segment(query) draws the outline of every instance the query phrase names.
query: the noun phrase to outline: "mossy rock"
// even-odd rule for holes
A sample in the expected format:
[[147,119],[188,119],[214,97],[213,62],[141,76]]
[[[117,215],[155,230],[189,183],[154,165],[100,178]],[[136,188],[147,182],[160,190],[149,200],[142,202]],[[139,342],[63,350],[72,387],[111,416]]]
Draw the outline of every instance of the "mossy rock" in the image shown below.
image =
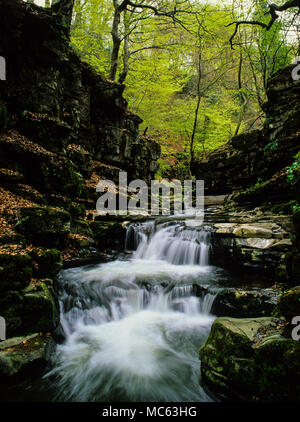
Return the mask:
[[84,236],[92,237],[93,235],[93,233],[89,223],[83,220],[77,219],[73,219],[71,223],[71,233],[74,234],[78,234]]
[[8,291],[0,299],[0,303],[1,315],[6,319],[7,336],[11,336],[31,332],[37,330],[41,332],[53,331],[58,322],[59,317],[57,299],[53,286],[52,279],[32,279],[28,286],[21,291]]
[[255,372],[257,375],[257,388],[262,399],[269,401],[300,401],[300,345],[299,341],[295,341],[290,338],[288,339],[277,334],[265,337],[260,344],[255,350]]
[[67,210],[73,218],[77,219],[80,218],[84,218],[86,214],[86,209],[84,205],[76,202],[70,202],[72,203],[68,206]]
[[0,236],[0,245],[17,244],[26,244],[26,240],[25,236],[19,233],[17,233],[14,231],[8,231],[8,232]]
[[34,271],[34,276],[39,277],[55,277],[62,268],[62,262],[60,252],[56,249],[40,248],[36,248],[29,252],[29,253],[33,260],[38,264],[38,268],[34,268],[33,273]]
[[300,315],[300,286],[297,286],[293,288],[284,292],[280,297],[277,304],[276,309],[276,313],[281,316],[284,316],[287,321],[291,322],[294,317]]
[[56,298],[52,284],[53,284],[51,279],[44,279],[34,283],[33,282],[24,290],[23,303],[23,322],[22,326],[25,331],[29,332],[35,330],[43,332],[52,331],[58,323],[58,311],[56,302]]
[[264,318],[248,318],[244,319],[226,318],[217,318],[213,324],[211,331],[206,343],[201,348],[199,354],[201,361],[201,371],[203,379],[213,390],[232,396],[248,400],[254,398],[266,401],[287,401],[300,400],[300,343],[283,337],[277,329],[278,320],[269,317]]
[[23,207],[19,210],[21,219],[16,226],[17,230],[25,234],[26,238],[30,239],[33,243],[42,245],[47,244],[47,240],[50,239],[54,240],[64,236],[70,232],[70,224],[71,218],[69,213],[63,210],[53,208],[39,207]]
[[14,250],[10,248],[5,248],[0,251],[0,292],[11,290],[20,290],[25,287],[29,283],[32,276],[32,260],[30,256],[22,249],[18,249]]
[[125,244],[126,229],[121,223],[117,222],[109,222],[93,221],[90,225],[93,232],[93,236],[99,246],[113,245],[117,243]]
[[10,338],[0,343],[0,379],[5,380],[11,377],[19,377],[24,376],[38,367],[41,369],[45,363],[45,351],[47,344],[47,339],[39,334],[31,334],[26,336]]

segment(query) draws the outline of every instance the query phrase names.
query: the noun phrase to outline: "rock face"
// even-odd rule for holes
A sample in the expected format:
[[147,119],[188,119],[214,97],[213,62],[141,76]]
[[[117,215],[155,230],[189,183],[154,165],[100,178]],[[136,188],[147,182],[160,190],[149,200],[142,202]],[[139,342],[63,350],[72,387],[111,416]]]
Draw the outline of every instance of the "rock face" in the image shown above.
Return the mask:
[[207,343],[200,349],[201,371],[204,379],[214,390],[245,399],[260,399],[266,401],[298,401],[300,396],[300,343],[289,338],[285,338],[281,335],[278,329],[279,322],[271,318],[237,319],[224,317],[216,319],[213,325]]
[[[108,81],[87,64],[82,62],[70,45],[67,32],[53,9],[44,8],[18,0],[0,1],[1,26],[0,31],[0,56],[5,57],[7,68],[7,80],[0,82],[0,314],[6,319],[7,336],[24,335],[38,330],[42,332],[51,331],[56,327],[58,314],[54,280],[62,266],[62,259],[70,265],[76,265],[109,259],[106,249],[124,245],[124,226],[103,221],[102,226],[92,221],[99,195],[95,190],[99,181],[105,179],[113,180],[117,185],[120,171],[128,172],[128,182],[136,178],[148,181],[154,178],[160,153],[160,145],[144,137],[139,137],[138,129],[141,119],[129,111],[123,95],[124,86]],[[92,215],[91,221],[87,219],[87,214]]]
[[208,209],[205,220],[207,225],[211,227],[212,232],[211,243],[212,241],[211,260],[212,264],[228,267],[249,269],[253,269],[265,272],[270,272],[279,276],[287,273],[288,261],[289,255],[293,249],[292,239],[295,232],[292,216],[280,216],[269,213],[263,213],[259,208],[251,211],[241,210],[232,211],[223,206]]
[[122,95],[125,87],[106,80],[89,66],[82,62],[70,46],[60,25],[52,14],[51,9],[45,9],[13,0],[1,5],[1,15],[6,17],[1,26],[1,38],[0,55],[5,57],[7,65],[7,82],[1,82],[0,89],[1,106],[6,108],[8,115],[8,124],[14,126],[20,134],[30,138],[34,135],[32,141],[43,146],[47,151],[63,153],[68,144],[74,143],[86,148],[93,159],[115,165],[129,172],[131,178],[151,179],[157,169],[157,160],[160,154],[160,148],[156,143],[145,138],[141,139],[138,135],[138,127],[142,120],[128,111],[126,102]]
[[[198,179],[205,180],[207,193],[222,194],[236,192],[240,194],[235,198],[240,202],[258,203],[273,202],[283,202],[299,196],[299,183],[295,186],[288,182],[286,168],[294,163],[296,155],[299,151],[300,121],[299,115],[300,87],[300,81],[294,81],[292,77],[293,66],[289,66],[276,73],[268,82],[267,95],[268,101],[264,106],[266,117],[263,129],[241,134],[232,138],[230,142],[213,151],[208,157],[206,161],[195,165],[194,172]],[[242,196],[240,191],[244,191]]]

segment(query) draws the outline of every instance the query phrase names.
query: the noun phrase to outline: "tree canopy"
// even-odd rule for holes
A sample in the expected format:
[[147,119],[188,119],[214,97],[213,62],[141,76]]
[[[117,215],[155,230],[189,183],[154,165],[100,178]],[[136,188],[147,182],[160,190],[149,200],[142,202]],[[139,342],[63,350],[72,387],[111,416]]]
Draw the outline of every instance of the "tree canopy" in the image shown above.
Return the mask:
[[281,68],[292,62],[295,56],[299,55],[299,22],[300,0],[278,1],[274,5],[265,0],[226,0],[222,2],[183,0],[56,0],[51,3],[57,13],[69,13],[70,7],[74,10],[71,25],[71,43],[81,57],[111,80],[125,84],[125,96],[128,101],[130,110],[142,117],[141,133],[154,138],[162,145],[161,175],[185,175],[194,161],[203,160],[209,152],[239,133],[260,127],[264,121],[263,105],[266,100],[267,79]]

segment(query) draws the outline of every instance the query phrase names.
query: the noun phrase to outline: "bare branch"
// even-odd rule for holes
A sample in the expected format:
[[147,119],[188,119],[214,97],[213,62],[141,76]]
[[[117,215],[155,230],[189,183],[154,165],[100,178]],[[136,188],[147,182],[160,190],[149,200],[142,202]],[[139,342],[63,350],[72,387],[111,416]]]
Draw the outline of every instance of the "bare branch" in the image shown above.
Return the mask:
[[260,26],[268,31],[270,30],[275,22],[279,17],[278,12],[282,12],[292,8],[299,8],[300,12],[300,0],[289,0],[282,5],[277,5],[273,3],[269,5],[269,10],[265,14],[270,14],[271,18],[268,24],[255,20],[251,20],[235,21],[225,26],[228,27],[235,24],[235,29],[233,35],[231,36],[229,41],[232,49],[233,49],[233,41],[238,31],[240,25],[255,25]]

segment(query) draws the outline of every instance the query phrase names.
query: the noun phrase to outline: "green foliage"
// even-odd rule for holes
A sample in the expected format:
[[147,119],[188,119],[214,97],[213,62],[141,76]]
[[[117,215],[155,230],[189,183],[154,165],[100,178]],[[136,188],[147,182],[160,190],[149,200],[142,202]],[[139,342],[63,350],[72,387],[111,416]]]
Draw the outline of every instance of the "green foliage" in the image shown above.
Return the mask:
[[[291,47],[284,31],[284,22],[278,20],[269,31],[254,25],[240,26],[235,39],[237,44],[235,50],[231,49],[229,41],[233,30],[233,26],[228,26],[233,20],[250,19],[257,19],[263,22],[268,21],[265,2],[253,1],[252,7],[245,7],[245,2],[237,0],[229,8],[220,4],[196,2],[189,0],[180,0],[180,9],[185,9],[190,12],[176,15],[180,24],[176,23],[171,19],[155,15],[148,9],[129,10],[121,15],[119,29],[120,43],[117,78],[121,75],[125,67],[126,50],[125,45],[126,40],[129,68],[125,82],[126,88],[124,92],[130,110],[142,117],[141,133],[148,127],[148,133],[160,141],[163,153],[159,175],[174,172],[171,168],[174,164],[180,176],[185,172],[190,159],[192,134],[195,127],[195,135],[192,149],[196,160],[201,160],[212,150],[218,147],[238,133],[259,127],[263,122],[256,117],[261,113],[261,108],[266,99],[266,89],[267,79],[279,69],[289,63],[292,55]],[[110,70],[113,45],[111,32],[114,13],[113,0],[75,0],[74,15],[71,36],[73,48],[91,65],[108,77]],[[174,155],[184,153],[183,168],[174,162]],[[272,153],[277,146],[275,141],[264,148],[267,154]],[[274,118],[269,118],[262,124],[267,127]],[[196,105],[200,106],[195,120]],[[142,4],[153,4],[149,0],[145,0]],[[168,2],[167,9],[173,8]]]
[[293,214],[295,214],[299,212],[300,210],[300,204],[297,202],[296,204],[292,206],[292,210]]
[[296,184],[300,177],[300,158],[297,158],[293,163],[292,165],[287,168],[287,178],[288,182],[292,185]]
[[277,139],[267,144],[264,148],[264,150],[267,155],[271,155],[277,148],[279,144],[279,140]]

